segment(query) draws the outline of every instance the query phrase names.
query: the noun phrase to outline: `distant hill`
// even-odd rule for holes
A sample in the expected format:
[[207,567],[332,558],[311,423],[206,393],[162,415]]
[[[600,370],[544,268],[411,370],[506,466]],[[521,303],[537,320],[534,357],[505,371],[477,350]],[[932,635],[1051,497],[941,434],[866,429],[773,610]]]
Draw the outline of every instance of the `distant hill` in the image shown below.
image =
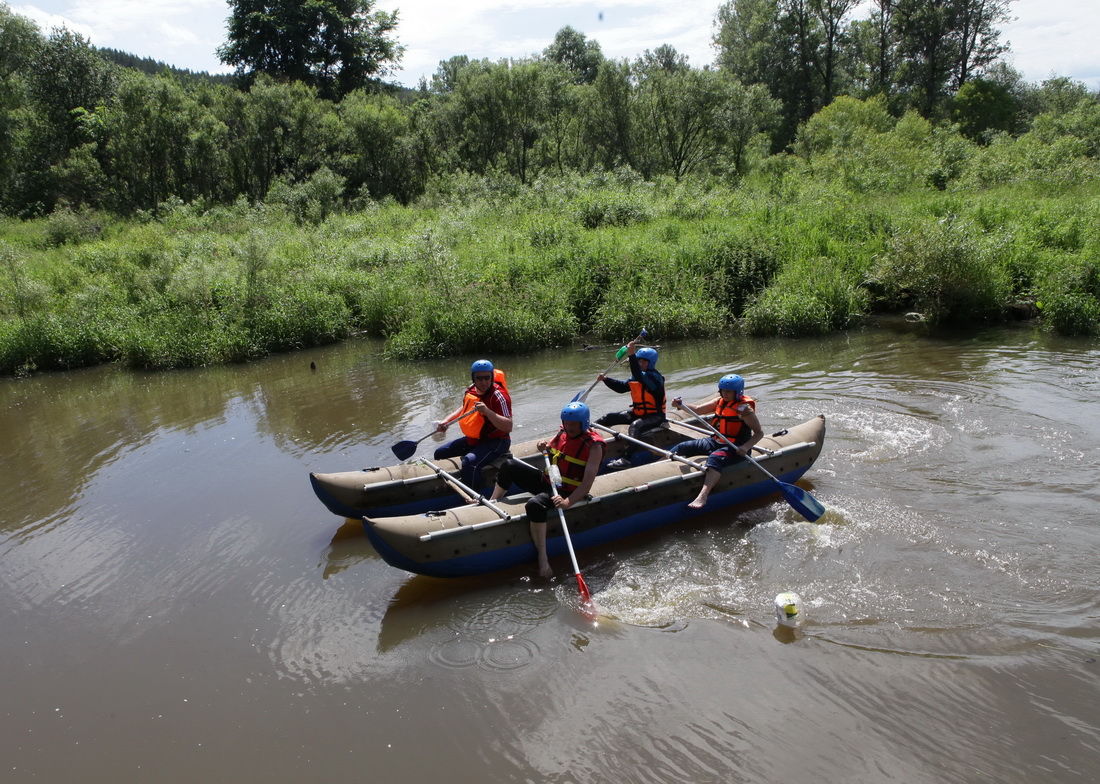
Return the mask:
[[185,69],[180,69],[159,61],[110,48],[98,48],[95,50],[105,58],[123,67],[140,71],[152,76],[162,73],[167,69],[172,74],[188,80],[205,81],[217,84],[234,85],[237,79],[231,74],[211,74],[205,71],[195,72]]

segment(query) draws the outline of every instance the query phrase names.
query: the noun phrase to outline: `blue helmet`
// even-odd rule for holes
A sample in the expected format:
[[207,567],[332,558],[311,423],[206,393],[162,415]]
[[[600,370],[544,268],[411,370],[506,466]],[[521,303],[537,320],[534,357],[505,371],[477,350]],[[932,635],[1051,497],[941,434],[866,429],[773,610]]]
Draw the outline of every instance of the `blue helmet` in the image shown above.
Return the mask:
[[657,350],[651,347],[644,347],[636,350],[636,357],[639,359],[644,359],[649,361],[649,369],[654,369],[657,361],[658,355]]
[[475,373],[482,372],[487,372],[492,374],[494,370],[494,367],[491,361],[484,359],[480,359],[472,363],[471,370],[471,379]]
[[731,373],[724,376],[718,381],[718,388],[721,390],[727,390],[735,392],[739,396],[744,392],[744,380],[740,375]]
[[583,402],[569,402],[561,411],[561,421],[573,421],[580,422],[583,430],[588,430],[590,425],[590,408]]

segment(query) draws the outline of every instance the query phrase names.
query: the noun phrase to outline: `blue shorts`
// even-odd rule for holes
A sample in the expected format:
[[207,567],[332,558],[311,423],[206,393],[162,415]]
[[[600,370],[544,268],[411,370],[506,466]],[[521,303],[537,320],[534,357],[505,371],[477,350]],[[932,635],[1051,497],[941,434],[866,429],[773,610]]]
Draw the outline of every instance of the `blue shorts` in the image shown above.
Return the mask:
[[685,441],[675,445],[669,451],[680,456],[684,457],[708,454],[706,467],[719,471],[732,464],[743,461],[744,457],[739,455],[724,441],[716,437],[709,437],[693,440]]
[[472,446],[464,435],[440,447],[434,452],[434,459],[461,457],[461,481],[471,488],[480,492],[484,489],[482,486],[481,467],[493,461],[508,452],[511,444],[510,438],[490,439],[482,439]]

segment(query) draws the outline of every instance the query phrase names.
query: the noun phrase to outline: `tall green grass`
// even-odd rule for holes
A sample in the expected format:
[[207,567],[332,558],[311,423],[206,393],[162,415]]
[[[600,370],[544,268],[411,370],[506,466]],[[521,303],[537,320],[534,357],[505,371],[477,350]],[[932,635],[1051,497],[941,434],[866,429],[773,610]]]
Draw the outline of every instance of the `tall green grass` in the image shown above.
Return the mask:
[[[522,351],[569,343],[590,335],[619,341],[646,327],[657,340],[736,333],[796,337],[852,328],[865,313],[916,310],[930,323],[956,326],[997,321],[1014,302],[1036,303],[1044,326],[1068,334],[1094,334],[1100,322],[1100,188],[1093,179],[1062,191],[1028,181],[984,189],[917,187],[879,189],[825,167],[819,176],[775,161],[770,181],[757,174],[738,187],[704,181],[646,183],[627,170],[540,180],[527,187],[495,178],[450,177],[417,206],[367,203],[353,211],[340,211],[332,200],[339,185],[323,172],[306,184],[285,187],[268,204],[214,206],[174,203],[157,216],[124,221],[92,214],[58,213],[40,221],[0,221],[0,373],[13,374],[115,361],[139,368],[169,368],[241,361],[363,334],[384,338],[388,355],[410,359],[483,351]],[[901,127],[884,144],[925,130]]]

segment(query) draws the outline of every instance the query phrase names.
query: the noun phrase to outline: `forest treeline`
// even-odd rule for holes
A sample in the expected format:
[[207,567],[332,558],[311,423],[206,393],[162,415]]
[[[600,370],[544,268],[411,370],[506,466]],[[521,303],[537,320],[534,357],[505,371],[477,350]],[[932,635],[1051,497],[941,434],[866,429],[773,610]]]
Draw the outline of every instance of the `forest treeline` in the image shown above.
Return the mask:
[[[348,205],[391,197],[406,205],[425,192],[432,178],[454,173],[505,174],[526,184],[543,175],[630,167],[645,177],[715,176],[735,181],[775,153],[809,154],[798,129],[839,95],[881,101],[893,120],[912,112],[931,123],[945,147],[984,146],[1004,136],[1015,138],[1052,123],[1077,134],[1096,119],[1096,98],[1081,85],[1062,78],[1031,86],[1001,62],[998,24],[1007,17],[1008,0],[875,0],[866,18],[851,20],[856,0],[734,0],[718,7],[715,30],[716,67],[695,68],[669,45],[645,52],[633,61],[604,58],[597,43],[571,28],[562,28],[543,52],[522,60],[491,62],[458,55],[440,63],[436,73],[414,90],[397,90],[376,78],[345,94],[325,80],[280,79],[278,70],[242,72],[238,86],[165,69],[157,75],[118,66],[119,52],[101,52],[66,28],[46,33],[0,4],[0,212],[21,217],[45,215],[57,207],[105,209],[121,214],[156,210],[168,198],[217,204],[265,200],[270,192],[320,179]],[[944,188],[954,175],[949,159],[931,184]]]
[[385,337],[395,356],[422,356],[485,348],[553,345],[584,333],[629,334],[635,319],[664,326],[667,337],[745,329],[761,334],[812,334],[846,327],[865,312],[916,308],[931,322],[983,322],[1036,311],[1060,333],[1093,333],[1100,322],[1097,180],[1100,169],[1100,97],[1065,77],[1030,85],[1003,62],[997,25],[1005,19],[1007,0],[877,0],[860,20],[847,0],[732,0],[717,9],[715,67],[696,68],[668,45],[629,61],[604,58],[597,43],[568,27],[531,58],[493,62],[453,56],[415,90],[397,89],[378,79],[314,82],[261,72],[241,73],[234,82],[123,68],[68,29],[44,33],[0,4],[0,213],[0,372],[121,360],[145,368],[240,360],[364,332]]

